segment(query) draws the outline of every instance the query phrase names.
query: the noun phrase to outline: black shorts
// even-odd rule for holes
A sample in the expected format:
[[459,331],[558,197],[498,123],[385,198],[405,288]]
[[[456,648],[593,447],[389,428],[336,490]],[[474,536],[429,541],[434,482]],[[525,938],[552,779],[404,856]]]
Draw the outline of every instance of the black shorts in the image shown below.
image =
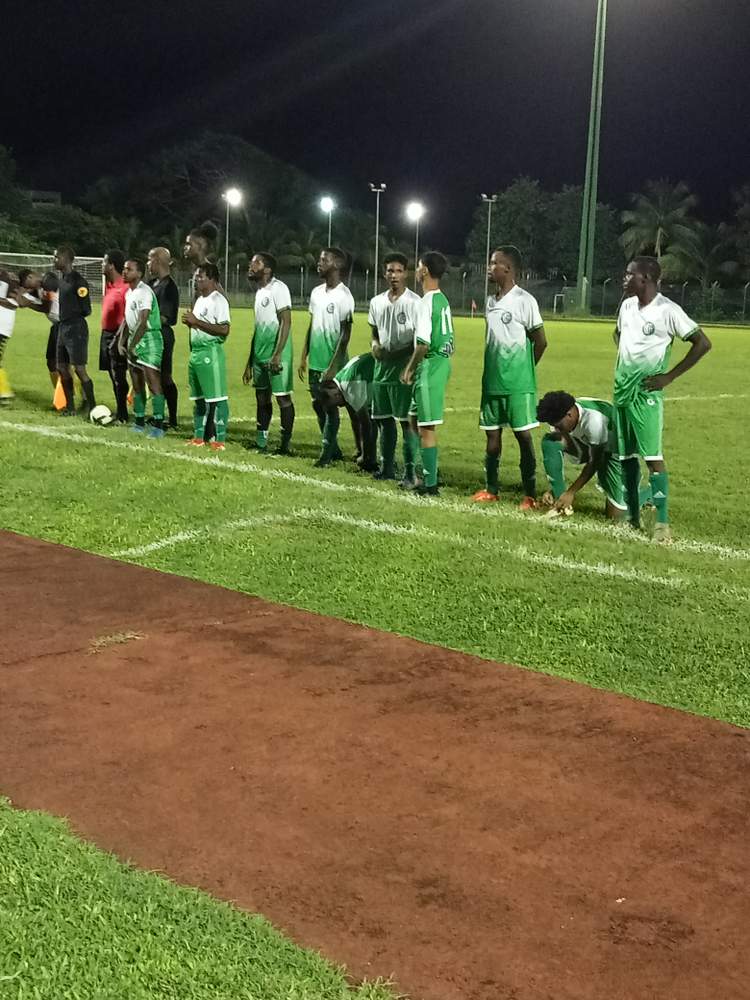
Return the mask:
[[89,335],[88,326],[85,319],[81,318],[69,321],[60,321],[58,328],[57,351],[57,361],[59,365],[71,364],[75,366],[86,366],[88,359],[88,343]]
[[58,331],[59,323],[55,322],[51,324],[46,350],[46,360],[48,371],[55,372],[58,366],[57,357],[57,351]]
[[113,361],[121,360],[124,366],[126,363],[126,359],[121,357],[115,346],[115,342],[117,334],[117,331],[102,331],[100,339],[99,356],[99,370],[109,372]]
[[173,329],[168,326],[162,327],[163,351],[160,371],[163,376],[171,376],[173,371],[173,358],[175,342],[175,335]]

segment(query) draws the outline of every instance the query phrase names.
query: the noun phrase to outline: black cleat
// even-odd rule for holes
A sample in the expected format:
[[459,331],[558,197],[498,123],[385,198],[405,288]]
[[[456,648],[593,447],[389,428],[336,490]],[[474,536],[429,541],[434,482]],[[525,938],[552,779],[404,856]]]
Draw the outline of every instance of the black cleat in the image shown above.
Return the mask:
[[424,484],[419,484],[414,488],[414,493],[419,496],[440,496],[439,487],[436,485],[428,486]]

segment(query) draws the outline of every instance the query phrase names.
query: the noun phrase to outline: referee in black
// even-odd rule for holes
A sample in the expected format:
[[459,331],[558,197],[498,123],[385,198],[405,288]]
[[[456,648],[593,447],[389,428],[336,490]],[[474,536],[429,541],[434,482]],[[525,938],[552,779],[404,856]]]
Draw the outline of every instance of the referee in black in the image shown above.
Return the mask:
[[162,385],[168,412],[168,426],[172,429],[177,430],[178,390],[173,378],[173,360],[175,341],[175,336],[173,328],[177,321],[179,308],[179,290],[170,272],[172,261],[171,252],[164,247],[151,248],[148,254],[147,265],[150,278],[149,283],[156,297],[160,313],[162,327],[163,349],[161,372]]
[[87,372],[88,348],[89,333],[86,318],[91,314],[92,306],[89,286],[85,278],[73,268],[75,254],[71,247],[63,245],[55,252],[55,267],[60,273],[58,296],[59,314],[57,345],[57,366],[66,399],[66,406],[61,415],[75,415],[73,379],[70,370],[71,364],[80,382],[84,399],[81,414],[86,415],[96,406],[93,383]]

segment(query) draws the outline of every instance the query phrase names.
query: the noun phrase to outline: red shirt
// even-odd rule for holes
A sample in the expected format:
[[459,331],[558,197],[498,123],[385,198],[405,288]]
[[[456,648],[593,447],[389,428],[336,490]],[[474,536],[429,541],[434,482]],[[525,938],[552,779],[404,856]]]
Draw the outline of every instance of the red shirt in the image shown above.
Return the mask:
[[101,306],[101,322],[102,330],[113,332],[117,331],[124,318],[125,310],[125,295],[128,285],[120,276],[114,283],[107,283]]

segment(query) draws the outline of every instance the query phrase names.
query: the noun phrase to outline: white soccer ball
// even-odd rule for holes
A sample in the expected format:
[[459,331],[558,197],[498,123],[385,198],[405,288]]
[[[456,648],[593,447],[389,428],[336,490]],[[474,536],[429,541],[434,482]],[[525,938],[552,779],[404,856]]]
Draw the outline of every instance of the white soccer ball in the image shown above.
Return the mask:
[[91,422],[99,426],[108,426],[114,422],[114,418],[109,408],[105,405],[100,404],[94,407],[90,412],[89,417]]

